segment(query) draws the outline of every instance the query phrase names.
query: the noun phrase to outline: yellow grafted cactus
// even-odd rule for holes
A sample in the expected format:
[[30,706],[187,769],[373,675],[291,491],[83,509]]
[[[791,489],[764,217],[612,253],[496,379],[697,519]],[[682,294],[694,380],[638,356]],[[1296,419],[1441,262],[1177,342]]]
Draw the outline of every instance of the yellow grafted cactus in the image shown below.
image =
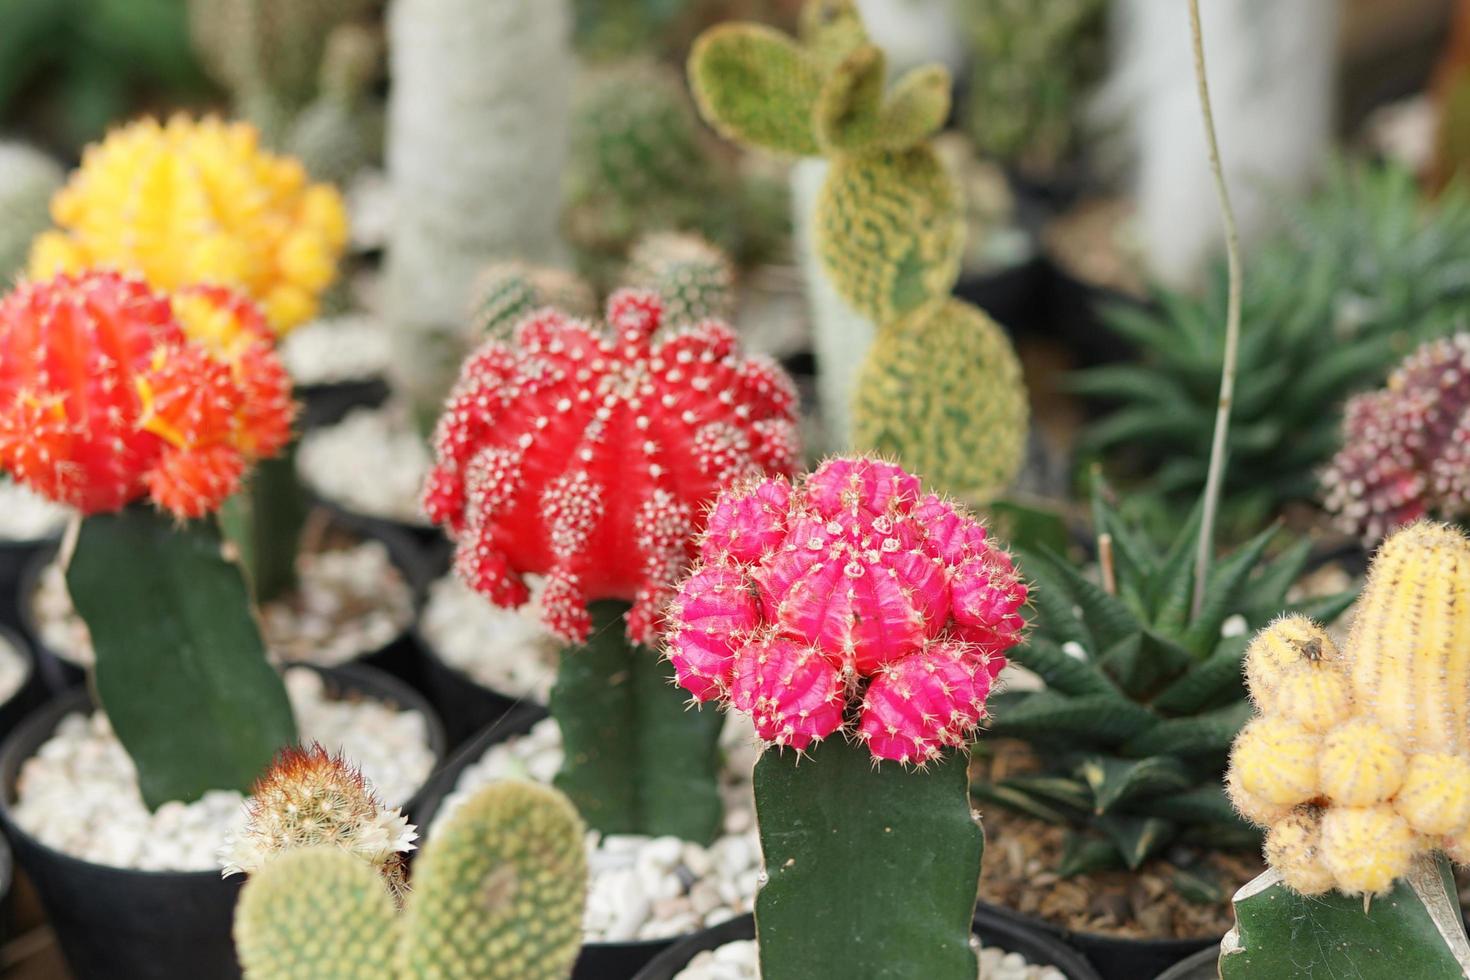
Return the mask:
[[550,980],[568,975],[580,949],[587,874],[583,824],[568,799],[551,789],[527,782],[506,782],[494,793],[481,793],[456,812],[425,851],[415,870],[415,896],[406,913],[407,941],[401,953],[406,977],[477,977],[492,980]]
[[138,273],[159,289],[172,290],[193,284],[216,284],[237,288],[262,305],[275,332],[283,333],[315,315],[320,294],[333,282],[347,239],[347,217],[340,195],[328,185],[310,184],[299,161],[262,151],[253,126],[176,115],[165,124],[148,118],[112,131],[101,143],[87,148],[82,163],[52,200],[51,211],[57,228],[37,237],[30,252],[29,273],[34,279],[98,266]]
[[1399,737],[1409,751],[1466,753],[1470,736],[1470,540],[1450,525],[1421,522],[1404,528],[1387,539],[1374,559],[1348,640],[1354,691],[1356,700]]
[[[1451,526],[1421,522],[1400,530],[1385,541],[1370,570],[1350,635],[1340,657],[1319,627],[1297,616],[1279,620],[1252,641],[1245,659],[1247,682],[1261,713],[1236,738],[1227,789],[1238,810],[1249,819],[1268,828],[1266,857],[1294,889],[1312,895],[1322,890],[1321,868],[1330,874],[1330,887],[1347,894],[1383,893],[1423,851],[1444,850],[1455,862],[1470,863],[1470,610],[1470,539]],[[1312,838],[1301,814],[1320,815],[1319,865],[1305,859]]]
[[389,975],[387,964],[392,964],[398,931],[396,904],[377,871],[370,864],[332,845],[317,845],[280,854],[245,883],[235,914],[234,937],[244,976],[250,980],[382,980]]
[[1300,807],[1272,823],[1265,841],[1265,855],[1270,866],[1278,870],[1289,887],[1302,894],[1310,895],[1323,893],[1331,889],[1335,882],[1334,876],[1323,861],[1320,847],[1321,833],[1321,812],[1314,807]]
[[405,910],[397,912],[386,884],[370,864],[339,848],[305,848],[272,857],[247,883],[236,911],[235,934],[247,980],[364,980],[454,978],[465,980],[566,980],[580,948],[587,877],[583,824],[568,799],[551,787],[506,780],[484,787],[437,828],[417,863]]
[[936,490],[980,504],[1003,492],[1016,478],[1024,459],[1030,412],[1019,361],[1007,336],[993,320],[974,306],[953,299],[880,327],[859,377],[853,409],[855,448],[898,458],[907,468],[924,474]]
[[1367,807],[1329,807],[1323,812],[1320,847],[1323,862],[1334,876],[1336,889],[1347,894],[1373,894],[1385,891],[1406,872],[1416,852],[1416,837],[1406,821],[1389,806],[1381,804]]

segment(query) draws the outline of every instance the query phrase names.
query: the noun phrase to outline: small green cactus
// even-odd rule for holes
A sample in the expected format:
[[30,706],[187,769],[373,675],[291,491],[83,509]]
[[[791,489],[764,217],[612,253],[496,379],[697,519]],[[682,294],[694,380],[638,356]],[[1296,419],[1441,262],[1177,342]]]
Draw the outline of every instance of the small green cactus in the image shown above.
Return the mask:
[[369,99],[369,90],[378,73],[382,51],[382,37],[371,28],[355,24],[338,25],[329,38],[322,64],[319,95],[294,119],[285,138],[285,151],[301,160],[315,180],[342,184],[381,156],[384,125],[383,108]]
[[951,105],[949,72],[938,64],[915,68],[887,87],[886,58],[867,38],[850,1],[808,0],[800,43],[757,24],[723,24],[704,33],[691,51],[689,75],[699,109],[715,129],[730,138],[783,154],[826,157],[832,163],[818,200],[814,244],[839,295],[861,315],[880,323],[947,295],[958,275],[964,233],[957,188],[925,142],[943,123]]
[[625,278],[627,285],[655,289],[663,300],[665,326],[675,328],[712,319],[728,321],[734,313],[735,304],[733,267],[725,253],[699,235],[668,232],[647,235],[632,248]]
[[473,329],[476,337],[509,340],[520,321],[542,307],[550,306],[573,316],[590,317],[596,314],[596,301],[591,287],[575,274],[558,268],[535,265],[515,260],[489,264],[479,275],[474,286],[470,312]]
[[51,197],[63,184],[64,174],[59,164],[38,150],[21,143],[0,142],[0,287],[4,286],[24,267],[33,237],[51,226],[49,206]]
[[518,780],[488,785],[449,816],[416,862],[412,893],[401,914],[377,872],[365,862],[335,847],[312,847],[275,857],[245,884],[236,912],[234,934],[246,980],[318,980],[323,977],[377,980],[454,977],[466,980],[555,980],[569,976],[580,947],[587,874],[583,824],[566,798],[551,788]]
[[1004,491],[1015,478],[1024,460],[1029,410],[1019,362],[1003,330],[980,309],[952,299],[936,309],[924,310],[881,327],[858,381],[854,410],[855,446],[895,457],[906,467],[925,476],[936,489],[971,502],[983,502]]

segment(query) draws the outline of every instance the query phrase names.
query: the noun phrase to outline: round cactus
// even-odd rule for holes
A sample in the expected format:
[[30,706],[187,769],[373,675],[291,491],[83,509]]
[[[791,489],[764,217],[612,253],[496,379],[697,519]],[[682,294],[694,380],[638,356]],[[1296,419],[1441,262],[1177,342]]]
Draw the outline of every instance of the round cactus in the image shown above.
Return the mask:
[[0,465],[35,491],[87,513],[113,511],[144,495],[180,518],[194,518],[214,509],[237,488],[249,462],[278,453],[288,439],[294,410],[284,369],[276,358],[269,332],[252,305],[215,286],[181,290],[172,301],[137,279],[104,271],[24,284],[0,302]]
[[1007,553],[989,542],[983,527],[963,511],[922,490],[918,478],[889,463],[858,457],[831,459],[795,487],[780,478],[751,481],[722,493],[711,511],[700,548],[700,563],[681,586],[668,612],[668,653],[679,683],[699,701],[720,699],[752,716],[759,736],[769,743],[801,750],[843,728],[850,713],[856,719],[853,733],[876,758],[923,764],[947,746],[966,744],[982,717],[992,680],[1005,663],[1004,652],[1019,641],[1027,592]]
[[319,95],[293,120],[283,143],[289,153],[302,161],[313,179],[342,185],[381,156],[384,125],[381,107],[372,103],[368,93],[380,66],[383,40],[373,29],[357,24],[341,24],[331,32],[323,60]]
[[667,232],[645,236],[632,249],[625,278],[629,285],[658,291],[664,305],[666,326],[673,327],[696,324],[710,319],[729,320],[735,309],[734,272],[730,259],[720,250],[699,235]]
[[399,954],[403,972],[410,977],[481,977],[487,980],[554,980],[568,976],[581,946],[583,905],[587,879],[584,826],[572,805],[556,791],[530,782],[509,781],[493,785],[467,802],[438,833],[415,866],[415,895],[405,914],[406,944]]
[[1333,888],[1348,895],[1386,892],[1421,852],[1438,849],[1463,862],[1470,854],[1461,843],[1470,838],[1470,656],[1462,639],[1470,625],[1470,540],[1453,527],[1419,522],[1387,538],[1371,568],[1349,639],[1340,655],[1322,629],[1299,616],[1280,619],[1255,638],[1246,655],[1246,680],[1262,715],[1243,728],[1232,749],[1229,794],[1244,816],[1268,828],[1266,857],[1288,886],[1309,895]]
[[590,286],[575,274],[556,268],[533,265],[515,260],[492,263],[482,271],[475,283],[471,305],[472,326],[478,335],[509,342],[517,325],[524,319],[541,308],[549,306],[573,316],[590,318],[595,312],[595,300]]
[[30,257],[30,276],[38,279],[93,267],[109,267],[142,275],[153,287],[170,290],[201,283],[225,285],[242,291],[262,306],[272,327],[280,334],[314,316],[320,294],[330,285],[347,238],[346,213],[339,194],[329,186],[309,184],[300,162],[262,152],[252,126],[176,116],[164,125],[150,118],[119,128],[85,154],[83,163],[53,200],[52,214],[59,227],[36,238]]
[[1343,446],[1324,474],[1325,503],[1343,529],[1372,543],[1399,526],[1430,514],[1448,519],[1470,514],[1470,386],[1470,333],[1428,342],[1409,356],[1392,374],[1385,389],[1357,396],[1347,404],[1343,426]]
[[44,153],[20,143],[0,142],[0,286],[7,284],[15,273],[23,267],[33,238],[50,226],[50,199],[63,184],[64,174],[60,166]]
[[999,326],[979,309],[954,299],[932,310],[927,309],[881,327],[860,374],[853,408],[854,442],[859,449],[894,457],[931,481],[935,488],[970,501],[985,501],[1005,490],[1018,474],[1024,459],[1030,414],[1020,366],[1012,346]]
[[283,749],[268,770],[251,789],[246,826],[229,840],[221,853],[224,875],[256,872],[278,852],[322,845],[337,847],[377,869],[396,895],[405,889],[404,853],[413,849],[417,834],[398,808],[384,808],[360,772],[342,758],[315,745]]
[[502,606],[520,606],[528,598],[523,573],[546,575],[542,604],[547,627],[572,643],[585,639],[589,626],[588,601],[602,599],[633,601],[626,628],[635,643],[651,639],[670,588],[690,557],[697,521],[720,487],[738,478],[790,471],[797,460],[794,393],[789,379],[768,359],[741,356],[729,328],[710,322],[661,340],[654,337],[662,321],[662,305],[653,293],[627,291],[614,295],[607,306],[610,334],[550,309],[521,324],[511,345],[492,339],[467,360],[436,430],[436,462],[425,489],[425,512],[456,539],[456,569],[468,584]]

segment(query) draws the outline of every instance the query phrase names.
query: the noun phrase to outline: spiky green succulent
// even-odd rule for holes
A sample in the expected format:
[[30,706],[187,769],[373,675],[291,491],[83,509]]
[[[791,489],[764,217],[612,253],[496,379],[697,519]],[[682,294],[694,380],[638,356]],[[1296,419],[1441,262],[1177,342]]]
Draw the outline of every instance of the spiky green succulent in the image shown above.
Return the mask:
[[950,77],[942,65],[916,67],[889,85],[885,56],[868,38],[851,0],[808,0],[798,40],[759,24],[726,23],[704,32],[690,53],[689,76],[701,113],[726,138],[781,154],[826,158],[831,165],[817,201],[814,244],[835,289],[858,314],[880,323],[901,317],[948,294],[957,276],[964,233],[958,190],[926,140],[942,126],[950,107]]
[[1252,714],[1243,681],[1242,660],[1251,634],[1282,613],[1297,612],[1329,624],[1353,601],[1353,592],[1293,603],[1286,596],[1306,567],[1311,543],[1301,540],[1267,557],[1279,530],[1273,526],[1213,563],[1200,613],[1191,614],[1199,508],[1169,543],[1161,543],[1125,524],[1097,488],[1093,498],[1093,520],[1106,566],[1095,578],[1078,569],[1069,558],[1043,548],[1017,551],[1036,610],[1033,633],[1009,657],[1041,678],[1040,690],[1007,692],[991,699],[992,729],[985,745],[1001,737],[1025,741],[1040,764],[1036,771],[972,785],[976,797],[1070,828],[1059,871],[1066,874],[1123,866],[1134,869],[1176,840],[1221,848],[1253,844],[1257,838],[1226,800],[1222,780],[1231,741]]
[[550,306],[573,316],[588,317],[595,315],[596,300],[591,287],[575,274],[558,268],[534,265],[516,260],[491,263],[479,274],[473,287],[470,314],[475,336],[509,340],[520,321],[542,307]]
[[1107,4],[1102,0],[990,0],[963,5],[966,29],[973,52],[965,115],[966,127],[980,154],[1034,173],[1050,173],[1074,151],[1086,90],[1105,66],[1105,33]]
[[580,946],[587,875],[583,824],[570,803],[554,789],[526,782],[506,781],[487,786],[446,819],[415,864],[412,893],[401,913],[378,872],[366,862],[332,845],[306,848],[275,856],[246,883],[235,914],[235,940],[247,980],[380,980],[455,977],[482,980],[556,980],[569,976]]
[[[1239,368],[1234,400],[1223,514],[1230,529],[1261,522],[1287,501],[1313,499],[1317,471],[1336,450],[1342,403],[1354,392],[1380,384],[1394,364],[1424,340],[1450,333],[1463,324],[1470,288],[1463,261],[1470,248],[1470,195],[1454,187],[1431,202],[1423,199],[1411,174],[1389,166],[1342,166],[1312,200],[1290,212],[1286,230],[1260,248],[1246,267]],[[1107,455],[1124,471],[1148,477],[1151,486],[1180,505],[1196,496],[1204,484],[1218,396],[1225,320],[1225,274],[1222,268],[1202,297],[1156,288],[1148,308],[1120,307],[1106,311],[1108,328],[1140,350],[1140,362],[1091,368],[1074,377],[1073,389],[1114,406],[1082,435],[1083,452]]]
[[630,252],[628,268],[624,277],[627,285],[654,289],[663,300],[664,322],[669,327],[687,326],[711,319],[728,321],[735,311],[734,268],[725,253],[699,235],[669,232],[644,236]]
[[858,380],[853,410],[855,447],[893,457],[942,492],[973,502],[987,501],[1010,486],[1024,462],[1030,408],[1018,358],[1003,330],[981,310],[958,300],[951,300],[880,327]]

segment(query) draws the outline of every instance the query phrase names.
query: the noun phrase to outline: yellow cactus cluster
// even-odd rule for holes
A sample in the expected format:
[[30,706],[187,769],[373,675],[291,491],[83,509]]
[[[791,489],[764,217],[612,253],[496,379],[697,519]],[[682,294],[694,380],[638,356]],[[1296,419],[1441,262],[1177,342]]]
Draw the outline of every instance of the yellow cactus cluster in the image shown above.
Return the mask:
[[88,148],[80,167],[51,201],[52,217],[58,227],[35,238],[28,271],[33,279],[100,266],[140,274],[157,288],[169,290],[196,284],[216,284],[240,289],[261,305],[278,335],[315,316],[320,295],[332,282],[347,239],[347,216],[339,193],[328,185],[310,183],[300,162],[263,151],[253,126],[210,118],[196,120],[180,115],[164,123],[148,118],[112,131],[101,143]]
[[1322,627],[1300,616],[1280,619],[1255,637],[1246,654],[1246,680],[1260,714],[1236,737],[1227,786],[1242,815],[1267,828],[1265,856],[1290,887],[1306,895],[1334,889],[1347,895],[1385,892],[1421,851],[1442,850],[1458,863],[1470,863],[1470,539],[1454,527],[1423,522],[1402,529],[1384,543],[1372,566],[1345,649],[1339,652]]

